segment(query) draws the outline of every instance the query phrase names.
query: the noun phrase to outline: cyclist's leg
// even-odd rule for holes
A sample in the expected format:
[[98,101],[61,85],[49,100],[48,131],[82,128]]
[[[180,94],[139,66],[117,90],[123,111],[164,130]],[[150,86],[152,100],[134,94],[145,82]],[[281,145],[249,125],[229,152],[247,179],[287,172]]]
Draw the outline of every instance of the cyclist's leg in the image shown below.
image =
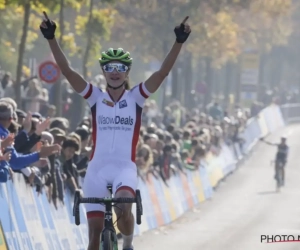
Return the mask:
[[275,165],[275,170],[274,168],[275,172],[275,179],[279,178],[278,177],[278,164],[279,166],[278,161],[276,158]]
[[286,162],[283,162],[282,171],[282,182],[284,183],[282,183],[284,186],[285,178],[285,170]]
[[[122,234],[123,238],[123,248],[128,248],[132,247],[132,243],[134,230],[134,217],[132,213],[132,204],[121,204],[117,205],[122,209],[115,208],[115,213],[119,219],[117,223],[118,228]],[[114,181],[114,189],[115,197],[122,197],[135,198],[135,191],[137,187],[137,170],[131,167],[130,168],[126,168],[121,171]]]
[[[89,236],[89,243],[88,250],[99,250],[100,238],[101,233],[103,229],[104,223],[104,214],[105,208],[103,205],[95,204],[86,204],[86,208],[88,224]],[[107,181],[96,173],[92,168],[88,168],[84,181],[83,189],[84,197],[96,197],[101,198],[109,196],[109,193],[107,189]]]

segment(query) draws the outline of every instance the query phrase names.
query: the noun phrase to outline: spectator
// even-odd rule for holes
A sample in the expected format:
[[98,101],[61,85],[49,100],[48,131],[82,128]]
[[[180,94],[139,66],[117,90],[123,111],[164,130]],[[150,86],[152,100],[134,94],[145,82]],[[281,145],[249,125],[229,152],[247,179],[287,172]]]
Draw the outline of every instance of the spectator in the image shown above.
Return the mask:
[[191,135],[190,131],[186,130],[185,130],[183,134],[183,142],[182,147],[183,151],[185,149],[189,151],[191,150],[191,145],[192,147],[191,140]]
[[[24,169],[29,165],[33,163],[38,161],[42,157],[46,157],[58,151],[59,149],[56,144],[53,146],[47,146],[43,147],[37,152],[32,153],[27,155],[18,154],[16,150],[13,146],[7,147],[5,153],[9,151],[11,152],[11,158],[9,162],[3,161],[1,163],[1,169],[5,169],[9,170],[9,166],[14,170],[19,170]],[[2,101],[0,104],[0,138],[6,138],[10,135],[8,129],[12,122],[13,117],[14,113],[12,106],[8,103]],[[31,174],[30,170],[27,168],[27,176],[30,176]],[[7,179],[3,178],[2,181],[3,182],[7,181]]]
[[26,112],[22,111],[24,110],[16,109],[16,113],[18,118],[18,124],[22,127],[24,125],[25,119],[27,115]]
[[7,86],[8,86],[11,81],[11,74],[10,72],[6,72],[1,81],[2,89],[5,90]]
[[80,146],[77,140],[73,137],[67,137],[65,141],[63,142],[62,147],[62,152],[60,158],[61,169],[63,170],[63,177],[66,183],[66,185],[71,192],[73,194],[78,187],[77,170],[76,166],[73,162],[73,158],[75,154],[75,152],[79,150]]
[[81,146],[81,154],[77,156],[79,157],[74,157],[74,161],[77,167],[77,170],[79,174],[80,178],[80,182],[82,183],[85,176],[88,163],[89,159],[91,155],[92,151],[91,147],[88,147],[88,146],[90,139],[90,132],[85,128],[80,128],[80,127],[76,129],[75,133],[80,136]]
[[44,111],[44,113],[47,117],[54,118],[56,114],[56,107],[53,105],[47,105],[46,111]]
[[208,110],[208,114],[214,119],[216,120],[220,120],[223,119],[223,113],[221,108],[218,102],[214,102],[213,104],[209,106]]
[[43,95],[43,90],[40,83],[38,79],[34,79],[30,81],[28,87],[25,89],[24,94],[24,100],[25,98],[27,99],[26,106],[26,110],[30,110],[32,112],[39,112],[40,110],[40,103],[41,101],[45,101],[45,97]]
[[[60,156],[56,155],[51,155],[52,156],[49,156],[50,167],[51,165],[50,172],[51,178],[50,182],[52,186],[51,191],[53,204],[57,209],[57,199],[59,199],[63,204],[64,196],[64,177],[61,169],[61,165]],[[54,127],[48,131],[52,134],[54,140],[54,144],[62,145],[66,138],[66,133],[62,130],[59,128]]]
[[[51,178],[50,169],[51,168],[50,163],[48,157],[44,157],[46,158],[40,158],[39,161],[38,161],[31,165],[31,168],[35,175],[34,183],[37,187],[37,191],[40,192],[45,184],[48,188],[48,192],[52,193],[51,192],[51,187],[50,176]],[[41,135],[41,140],[39,143],[35,144],[33,148],[32,147],[31,152],[35,152],[36,151],[43,145],[53,145],[54,140],[53,136],[49,132],[43,131]],[[50,194],[49,197],[51,197]]]
[[62,145],[63,141],[66,139],[66,135],[65,131],[57,127],[55,127],[49,130],[49,132],[53,135],[54,139],[54,143],[57,144]]
[[149,145],[145,144],[143,144],[138,150],[137,152],[136,163],[139,170],[141,176],[146,176],[149,171],[151,166],[153,163],[153,154],[151,149]]
[[166,145],[163,149],[163,153],[154,164],[154,166],[159,166],[160,171],[160,175],[164,182],[165,182],[170,178],[171,174],[171,172],[172,148],[170,145]]
[[3,153],[3,152],[7,147],[12,146],[14,140],[13,136],[8,136],[5,140],[1,140],[0,157],[0,183],[3,182],[7,182],[9,176],[12,178],[13,173],[6,163],[10,161],[11,157],[11,152],[9,151],[4,154]]
[[9,80],[7,85],[6,86],[4,91],[4,95],[3,95],[4,97],[15,98],[15,91],[14,89],[15,85],[14,87],[15,82],[11,80]]
[[59,128],[63,130],[65,132],[67,132],[69,128],[69,123],[67,119],[62,117],[57,117],[52,119],[50,125],[50,129],[53,128]]

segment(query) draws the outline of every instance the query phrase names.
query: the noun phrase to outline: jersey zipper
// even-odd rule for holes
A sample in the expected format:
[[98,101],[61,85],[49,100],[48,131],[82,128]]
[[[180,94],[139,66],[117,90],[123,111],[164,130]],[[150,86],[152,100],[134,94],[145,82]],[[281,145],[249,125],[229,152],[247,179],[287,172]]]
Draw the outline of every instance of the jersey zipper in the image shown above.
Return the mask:
[[[113,151],[114,147],[115,133],[115,129],[113,129],[112,143],[111,147],[111,151]],[[116,106],[117,106],[115,102],[114,104],[114,121],[116,121]]]

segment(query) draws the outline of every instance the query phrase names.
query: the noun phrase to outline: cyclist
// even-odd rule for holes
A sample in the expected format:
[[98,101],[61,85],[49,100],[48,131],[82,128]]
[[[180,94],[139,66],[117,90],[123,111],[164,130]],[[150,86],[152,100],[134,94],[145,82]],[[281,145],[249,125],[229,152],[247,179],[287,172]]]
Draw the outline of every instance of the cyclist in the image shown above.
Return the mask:
[[[171,70],[178,56],[183,44],[187,39],[191,31],[189,25],[185,24],[188,18],[187,16],[182,23],[174,29],[176,40],[172,48],[162,64],[161,68],[150,76],[145,82],[139,84],[130,90],[125,90],[125,85],[133,60],[129,53],[120,48],[118,49],[112,49],[102,52],[99,62],[107,83],[107,92],[104,92],[95,86],[86,82],[81,75],[73,70],[55,38],[55,34],[56,24],[47,17],[45,12],[45,18],[40,27],[42,33],[49,43],[50,48],[59,67],[62,72],[76,92],[85,98],[90,106],[93,119],[93,130],[94,150],[89,163],[83,187],[83,192],[86,197],[98,197],[100,198],[108,196],[107,184],[113,184],[113,190],[115,197],[125,197],[134,198],[137,185],[137,171],[135,163],[135,154],[136,146],[138,141],[142,110],[145,100],[158,89]],[[104,222],[104,205],[87,204],[86,206],[89,230],[89,245],[88,250],[99,249],[99,241]],[[119,219],[117,225],[123,237],[123,250],[133,250],[133,244],[134,220],[130,204],[123,204],[120,209],[115,210],[116,214]]]
[[279,143],[273,143],[265,141],[264,138],[261,138],[261,142],[262,141],[269,145],[276,146],[277,146],[277,152],[275,158],[275,178],[276,178],[278,162],[283,164],[282,175],[282,185],[284,185],[284,179],[285,175],[284,166],[286,165],[289,148],[287,144],[286,145],[287,138],[285,137],[281,137],[281,142]]

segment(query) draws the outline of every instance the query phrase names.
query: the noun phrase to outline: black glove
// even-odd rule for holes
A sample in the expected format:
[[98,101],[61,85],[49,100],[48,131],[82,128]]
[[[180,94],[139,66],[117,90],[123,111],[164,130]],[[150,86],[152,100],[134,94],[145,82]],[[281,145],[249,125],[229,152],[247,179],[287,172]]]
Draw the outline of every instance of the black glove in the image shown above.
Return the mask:
[[41,24],[40,29],[42,33],[47,40],[51,40],[55,38],[55,34],[56,26],[55,22],[51,21],[49,19],[43,23],[46,24],[47,28],[42,27],[42,26]]
[[186,25],[182,24],[178,27],[175,27],[174,31],[176,36],[176,41],[179,43],[184,43],[187,39],[189,36],[191,32],[187,33],[183,30],[185,30],[185,26]]

